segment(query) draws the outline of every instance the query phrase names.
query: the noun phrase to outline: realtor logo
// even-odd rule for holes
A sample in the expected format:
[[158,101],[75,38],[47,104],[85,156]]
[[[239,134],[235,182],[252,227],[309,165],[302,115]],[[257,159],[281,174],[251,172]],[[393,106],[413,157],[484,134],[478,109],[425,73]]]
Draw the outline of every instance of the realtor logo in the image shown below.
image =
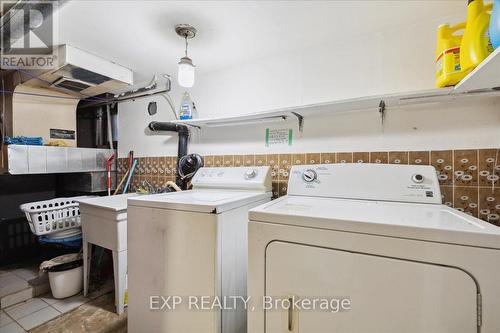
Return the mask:
[[55,42],[56,24],[56,10],[57,2],[46,0],[44,1],[1,1],[1,10],[2,14],[1,23],[0,58],[1,56],[0,68],[5,69],[49,69],[54,68],[55,62],[54,48]]

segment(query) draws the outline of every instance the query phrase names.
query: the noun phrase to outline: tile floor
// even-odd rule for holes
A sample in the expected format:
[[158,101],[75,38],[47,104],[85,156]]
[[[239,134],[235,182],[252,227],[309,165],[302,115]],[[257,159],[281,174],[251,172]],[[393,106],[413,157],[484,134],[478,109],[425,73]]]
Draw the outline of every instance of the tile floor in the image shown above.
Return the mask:
[[33,329],[29,333],[69,333],[67,332],[76,333],[127,333],[127,308],[122,315],[115,314],[114,293],[110,292],[96,298],[91,301],[86,303],[75,309]]
[[11,269],[6,269],[0,270],[0,308],[5,308],[29,299],[42,293],[45,293],[49,290],[48,283],[46,276],[39,277],[38,264],[30,264],[28,265]]
[[89,302],[102,295],[110,292],[113,288],[111,283],[107,283],[102,287],[95,291],[89,294],[89,297],[84,297],[80,294],[64,299],[56,299],[49,293],[36,297],[0,310],[0,333],[9,333],[26,332],[59,316],[77,308],[82,305]]

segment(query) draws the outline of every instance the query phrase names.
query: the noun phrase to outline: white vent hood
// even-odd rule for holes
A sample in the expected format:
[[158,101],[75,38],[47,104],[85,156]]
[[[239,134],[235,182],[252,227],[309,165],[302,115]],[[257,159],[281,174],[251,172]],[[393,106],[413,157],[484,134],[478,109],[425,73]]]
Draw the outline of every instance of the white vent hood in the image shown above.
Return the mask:
[[43,71],[39,70],[29,72],[33,77],[23,84],[31,86],[58,90],[75,96],[83,99],[87,97],[94,96],[122,89],[133,84],[133,74],[132,70],[68,44],[57,46],[55,53],[57,54],[55,69]]

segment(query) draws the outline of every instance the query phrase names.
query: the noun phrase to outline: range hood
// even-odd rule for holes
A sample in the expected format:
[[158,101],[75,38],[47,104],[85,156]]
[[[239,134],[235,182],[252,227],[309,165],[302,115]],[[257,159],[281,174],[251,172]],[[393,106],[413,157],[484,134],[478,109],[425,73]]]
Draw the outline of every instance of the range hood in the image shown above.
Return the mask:
[[84,99],[88,97],[99,95],[105,93],[111,93],[133,84],[133,73],[130,69],[90,53],[68,44],[57,47],[55,52],[57,56],[55,61],[57,65],[51,70],[29,71],[30,79],[23,84],[30,86],[54,89]]

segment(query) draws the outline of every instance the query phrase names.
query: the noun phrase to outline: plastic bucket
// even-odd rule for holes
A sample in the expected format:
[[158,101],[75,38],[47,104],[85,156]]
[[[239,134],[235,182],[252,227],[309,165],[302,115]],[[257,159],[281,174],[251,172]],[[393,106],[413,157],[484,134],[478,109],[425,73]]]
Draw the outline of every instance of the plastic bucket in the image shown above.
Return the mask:
[[83,287],[83,261],[81,259],[74,261],[54,266],[47,269],[49,278],[49,281],[53,297],[58,299],[72,296],[79,293]]

